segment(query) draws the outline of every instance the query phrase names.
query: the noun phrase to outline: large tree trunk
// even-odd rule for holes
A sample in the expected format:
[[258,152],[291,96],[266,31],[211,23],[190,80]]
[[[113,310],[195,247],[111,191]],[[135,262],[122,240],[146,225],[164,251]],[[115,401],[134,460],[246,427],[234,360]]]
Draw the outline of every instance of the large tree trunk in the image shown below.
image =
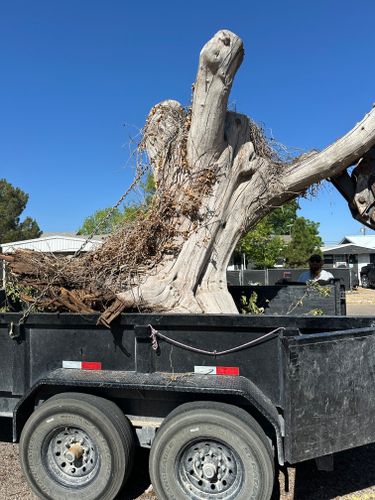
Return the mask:
[[[146,130],[146,149],[154,165],[158,168],[160,158],[164,160],[158,171],[158,180],[170,189],[182,189],[185,183],[189,185],[189,179],[205,171],[214,171],[215,181],[211,188],[201,199],[202,222],[183,243],[177,258],[160,263],[156,274],[147,277],[141,287],[141,293],[144,301],[151,306],[176,311],[223,312],[238,312],[227,289],[226,270],[230,258],[241,235],[271,210],[305,191],[311,184],[331,176],[353,164],[366,153],[375,142],[375,114],[374,110],[347,135],[320,153],[310,155],[290,165],[282,165],[261,156],[263,151],[256,151],[256,136],[253,143],[251,122],[245,116],[227,111],[228,98],[234,77],[243,57],[243,45],[239,37],[228,31],[220,31],[206,44],[201,53],[198,72],[194,88],[190,127],[187,143],[187,172],[181,172],[176,185],[176,168],[180,171],[180,166],[175,164],[173,155],[168,159],[164,158],[169,143],[176,135],[179,119],[170,123],[162,118],[169,115],[165,109],[178,110],[179,116],[183,116],[183,109],[174,101],[164,102],[153,109]],[[119,296],[131,301],[130,291]]]
[[[231,255],[240,237],[270,211],[304,192],[311,184],[336,175],[361,159],[375,145],[375,113],[374,109],[346,135],[321,152],[306,155],[286,165],[277,160],[255,125],[248,117],[227,110],[228,98],[235,75],[242,61],[244,52],[241,39],[229,31],[224,30],[219,32],[202,48],[191,108],[187,112],[177,101],[164,101],[151,110],[144,131],[142,146],[146,151],[154,171],[157,189],[154,213],[161,214],[168,221],[169,241],[164,241],[154,256],[148,256],[144,271],[121,289],[108,285],[118,299],[102,313],[102,322],[108,324],[123,308],[146,307],[150,310],[181,312],[233,313],[238,311],[227,289],[226,270]],[[98,258],[106,252],[112,243],[108,243],[100,250]]]

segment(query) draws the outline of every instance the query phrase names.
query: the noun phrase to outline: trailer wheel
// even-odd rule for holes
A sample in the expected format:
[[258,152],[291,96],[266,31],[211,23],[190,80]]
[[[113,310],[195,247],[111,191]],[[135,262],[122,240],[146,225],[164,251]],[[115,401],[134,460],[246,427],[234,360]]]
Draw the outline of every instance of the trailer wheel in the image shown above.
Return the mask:
[[273,453],[269,440],[257,422],[243,410],[228,404],[212,402],[198,402],[181,405],[166,418],[156,435],[150,454],[150,476],[159,500],[168,500],[172,498],[195,500],[201,499],[210,500],[216,499],[225,500],[269,500],[272,494],[274,479],[274,462]]
[[114,499],[131,471],[134,453],[134,438],[131,425],[117,405],[105,399],[91,395],[74,393],[66,393],[53,397],[36,409],[26,423],[21,435],[20,444],[20,454],[21,466],[30,486],[39,498],[46,499],[61,500],[65,499],[106,500]]

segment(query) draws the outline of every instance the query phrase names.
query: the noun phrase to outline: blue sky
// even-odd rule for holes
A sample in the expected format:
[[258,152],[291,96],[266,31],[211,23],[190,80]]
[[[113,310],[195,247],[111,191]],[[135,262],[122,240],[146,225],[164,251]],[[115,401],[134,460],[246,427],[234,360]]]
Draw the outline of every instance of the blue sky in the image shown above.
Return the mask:
[[[259,1],[179,1],[139,2],[84,0],[0,0],[0,176],[29,193],[30,197],[25,215],[35,217],[43,231],[75,231],[85,218],[99,208],[113,205],[130,184],[134,174],[134,165],[130,157],[131,143],[141,129],[150,107],[169,97],[188,105],[201,47],[218,29],[227,28],[241,36],[245,46],[245,59],[236,77],[230,99],[230,106],[264,124],[269,134],[288,147],[301,149],[322,148],[345,133],[370,110],[375,99],[375,39],[374,32],[375,4],[374,0]],[[326,242],[337,241],[347,234],[359,234],[361,225],[350,217],[346,202],[327,184],[313,200],[302,200],[300,214],[320,223],[320,232]]]

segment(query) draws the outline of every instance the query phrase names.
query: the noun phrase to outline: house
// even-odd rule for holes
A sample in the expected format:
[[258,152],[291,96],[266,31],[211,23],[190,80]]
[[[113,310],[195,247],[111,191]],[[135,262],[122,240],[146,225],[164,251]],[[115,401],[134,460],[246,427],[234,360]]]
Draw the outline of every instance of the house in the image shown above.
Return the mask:
[[326,266],[327,265],[331,265],[336,268],[341,267],[353,267],[358,277],[362,268],[369,263],[375,263],[375,235],[356,235],[354,236],[346,236],[341,240],[339,244],[330,246],[325,246],[321,249],[323,253]]
[[[101,235],[95,236],[91,239],[87,240],[87,236],[78,235],[75,233],[44,233],[38,238],[18,241],[0,244],[0,252],[5,253],[11,253],[18,249],[28,249],[38,251],[51,253],[59,255],[74,255],[76,252],[81,251],[85,252],[96,248],[102,244],[105,236]],[[2,267],[0,263],[0,279],[2,279],[4,286],[5,274],[5,262],[2,260]]]

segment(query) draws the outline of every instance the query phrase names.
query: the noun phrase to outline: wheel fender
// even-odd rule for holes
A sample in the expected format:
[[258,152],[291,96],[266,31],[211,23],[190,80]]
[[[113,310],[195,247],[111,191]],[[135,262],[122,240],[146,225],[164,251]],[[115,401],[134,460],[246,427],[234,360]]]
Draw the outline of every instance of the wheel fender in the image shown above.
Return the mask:
[[91,389],[100,387],[101,391],[120,389],[150,391],[159,391],[216,395],[225,396],[240,396],[246,400],[263,415],[273,427],[276,437],[278,463],[284,465],[284,455],[283,438],[285,434],[284,429],[284,420],[270,399],[251,381],[245,377],[239,376],[228,376],[204,375],[192,373],[143,373],[119,371],[86,371],[74,369],[57,369],[49,374],[46,378],[39,380],[18,403],[14,411],[13,426],[13,440],[17,442],[24,423],[32,412],[39,393],[45,392],[46,388],[56,394],[70,390],[90,392]]

